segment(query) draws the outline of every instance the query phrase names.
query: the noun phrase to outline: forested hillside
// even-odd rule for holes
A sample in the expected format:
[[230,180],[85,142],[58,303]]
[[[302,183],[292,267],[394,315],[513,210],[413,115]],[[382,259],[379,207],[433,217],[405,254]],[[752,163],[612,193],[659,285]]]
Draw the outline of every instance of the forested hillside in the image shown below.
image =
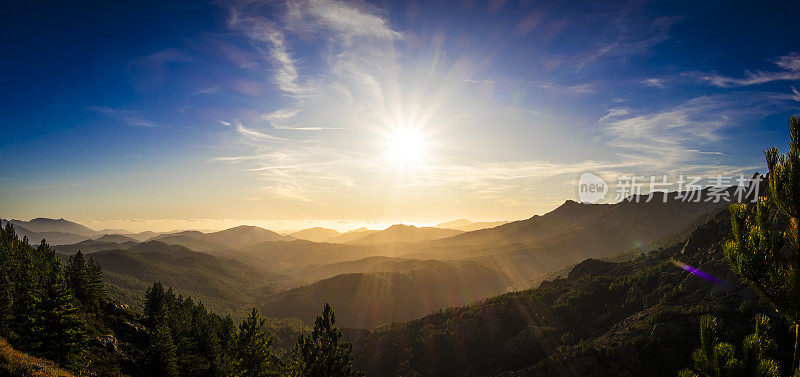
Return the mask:
[[[753,314],[757,312],[775,313],[759,302],[757,295],[732,273],[722,251],[724,240],[730,237],[730,214],[722,209],[711,221],[701,226],[688,237],[667,247],[651,250],[630,261],[608,262],[589,259],[575,266],[567,277],[544,282],[538,288],[497,296],[478,304],[444,310],[415,321],[386,326],[365,332],[352,332],[358,364],[370,375],[409,375],[432,376],[471,375],[604,376],[675,376],[678,370],[690,364],[692,351],[697,346],[698,320],[702,314],[712,313],[722,319],[722,339],[738,342],[751,327]],[[677,260],[698,268],[721,280],[718,285],[688,273],[676,265]],[[773,315],[775,333],[782,347],[791,343],[782,318]],[[790,365],[791,355],[782,354],[781,361]]]
[[90,254],[95,261],[103,267],[111,296],[140,308],[142,293],[155,281],[159,281],[168,286],[173,287],[180,293],[203,301],[205,305],[217,313],[237,317],[243,316],[254,303],[255,296],[259,288],[269,283],[270,274],[238,260],[222,258],[194,251],[181,246],[169,245],[156,241],[150,241],[122,250],[114,250],[102,251]]
[[[60,258],[44,241],[35,247],[17,236],[11,223],[0,229],[0,370],[9,375],[69,376],[59,366],[78,375],[123,376],[319,376],[356,376],[361,374],[351,367],[351,347],[335,327],[335,315],[327,304],[308,334],[304,325],[263,319],[254,307],[238,327],[231,317],[221,317],[207,310],[202,302],[176,294],[158,282],[151,285],[144,297],[143,310],[139,312],[108,299],[102,279],[103,271],[93,258],[87,258],[80,252],[68,257],[63,265]],[[193,251],[177,250],[169,258],[195,257]],[[291,352],[285,352],[294,336],[297,340]],[[273,338],[283,349],[276,352],[272,347]],[[190,258],[195,264],[203,264],[202,260]]]
[[507,276],[480,264],[467,262],[454,264],[431,260],[406,260],[402,261],[389,261],[373,266],[371,272],[342,274],[300,287],[266,297],[259,304],[263,312],[271,316],[299,318],[309,322],[313,319],[314,308],[325,302],[331,303],[341,315],[343,326],[359,328],[369,328],[388,323],[410,320],[443,308],[468,304],[477,298],[488,297],[504,292],[509,285]]

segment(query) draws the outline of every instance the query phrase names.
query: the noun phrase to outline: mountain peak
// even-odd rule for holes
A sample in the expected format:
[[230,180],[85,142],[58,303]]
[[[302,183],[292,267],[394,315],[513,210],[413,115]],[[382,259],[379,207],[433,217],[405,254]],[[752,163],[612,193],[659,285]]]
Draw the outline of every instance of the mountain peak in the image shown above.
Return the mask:
[[413,225],[399,224],[395,224],[386,229],[387,230],[405,230],[416,229],[417,227]]
[[13,225],[18,225],[31,231],[39,233],[52,232],[69,233],[85,237],[89,237],[98,235],[98,232],[94,230],[77,223],[67,220],[63,218],[57,219],[39,217],[32,219],[29,221],[16,220],[16,219],[10,221]]

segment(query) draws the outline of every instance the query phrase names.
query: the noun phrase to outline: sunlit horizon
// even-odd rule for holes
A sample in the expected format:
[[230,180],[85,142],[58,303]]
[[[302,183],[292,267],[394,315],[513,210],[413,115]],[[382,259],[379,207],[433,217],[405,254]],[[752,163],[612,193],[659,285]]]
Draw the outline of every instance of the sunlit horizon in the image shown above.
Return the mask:
[[[577,198],[575,181],[582,173],[591,172],[611,182],[621,175],[662,176],[763,173],[762,145],[781,145],[787,116],[798,109],[799,52],[791,39],[769,38],[773,44],[744,43],[743,30],[765,32],[760,18],[748,19],[751,27],[731,29],[723,16],[698,18],[691,14],[724,14],[725,6],[705,3],[705,10],[662,7],[658,4],[604,4],[601,14],[555,2],[519,3],[493,2],[373,4],[332,0],[305,1],[187,3],[188,15],[169,7],[145,5],[138,11],[98,10],[90,16],[65,7],[63,12],[109,39],[88,38],[66,23],[38,29],[26,24],[14,25],[18,58],[9,63],[16,75],[5,87],[15,96],[4,102],[4,125],[11,136],[0,142],[0,217],[9,218],[61,217],[102,228],[140,218],[132,230],[155,229],[218,229],[234,224],[250,224],[277,230],[294,230],[318,225],[341,230],[398,223],[426,225],[462,218],[475,221],[516,220],[547,212],[567,200]],[[732,36],[723,41],[698,31],[723,30]],[[46,70],[30,61],[46,61],[58,67]],[[119,15],[129,11],[139,15],[131,20]],[[190,219],[211,219],[198,226]],[[746,59],[735,52],[749,50]]]

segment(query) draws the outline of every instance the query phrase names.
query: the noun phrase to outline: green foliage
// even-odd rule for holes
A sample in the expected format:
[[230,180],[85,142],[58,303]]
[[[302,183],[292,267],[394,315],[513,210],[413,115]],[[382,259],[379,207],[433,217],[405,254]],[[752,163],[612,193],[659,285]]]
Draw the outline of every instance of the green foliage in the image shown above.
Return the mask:
[[270,352],[271,342],[264,331],[265,320],[261,318],[257,310],[253,308],[248,317],[240,324],[238,333],[235,342],[235,352],[236,368],[240,376],[245,377],[256,377],[273,376],[278,375],[277,368],[272,361],[272,356]]
[[146,368],[149,376],[158,377],[174,377],[179,375],[178,372],[176,350],[170,330],[165,324],[161,323],[155,325],[151,333],[150,345],[147,350],[146,357]]
[[77,253],[69,257],[64,270],[65,277],[75,297],[80,303],[83,309],[88,312],[96,312],[100,310],[100,304],[104,299],[106,294],[102,278],[102,269],[94,262],[92,258],[86,259],[80,250]]
[[797,279],[797,274],[800,269],[800,260],[783,252],[784,240],[783,234],[773,230],[769,208],[770,202],[765,198],[760,198],[755,205],[755,212],[751,213],[746,204],[735,204],[730,207],[733,239],[726,242],[724,251],[732,270],[746,280],[762,297],[791,322],[796,323],[800,318],[800,286]]
[[[191,299],[175,295],[172,289],[165,289],[161,283],[155,283],[147,292],[144,307],[144,322],[151,331],[158,336],[151,336],[151,348],[156,341],[162,343],[157,348],[169,348],[163,333],[169,333],[170,341],[174,346],[175,362],[177,374],[181,376],[251,376],[274,375],[278,369],[272,362],[272,357],[269,351],[269,341],[263,331],[264,320],[259,318],[257,312],[242,323],[238,333],[230,317],[222,318],[207,311],[202,303],[195,303]],[[151,372],[169,375],[172,363],[159,361]]]
[[352,345],[342,340],[342,332],[335,327],[335,314],[326,302],[322,315],[317,317],[311,335],[300,335],[296,345],[292,352],[291,368],[293,376],[314,377],[339,377],[362,376],[362,373],[352,368]]
[[[56,254],[44,241],[35,248],[25,239],[20,240],[9,223],[0,233],[0,339],[7,338],[12,345],[33,355],[44,357],[77,372],[98,375],[120,375],[122,369],[133,376],[239,377],[284,375],[289,373],[301,376],[314,375],[315,365],[311,359],[305,359],[302,365],[313,372],[309,375],[303,370],[285,370],[280,360],[271,353],[271,340],[268,334],[279,333],[284,337],[301,330],[271,321],[268,327],[255,309],[237,328],[230,317],[222,318],[207,311],[203,303],[179,296],[157,281],[146,291],[141,320],[147,331],[135,324],[140,318],[115,304],[108,303],[99,265],[79,252],[67,259],[63,270]],[[339,341],[342,334],[333,328],[332,313],[328,307],[321,326],[310,339],[332,339],[333,348],[321,347],[324,343],[305,342],[306,346],[297,349],[312,350],[328,364],[337,360],[344,360],[345,365],[334,363],[336,370],[349,376],[350,345]],[[123,355],[117,345],[121,338],[127,338],[128,346],[134,346],[133,356]],[[97,337],[88,342],[89,334]]]
[[76,362],[85,345],[87,326],[78,309],[78,303],[75,299],[62,271],[54,251],[43,241],[35,248],[30,245],[26,239],[20,240],[11,225],[7,224],[5,228],[0,230],[0,327],[1,335],[8,338],[12,344],[37,356],[43,356],[73,370],[77,368]]
[[[771,148],[764,152],[769,170],[768,181],[771,203],[761,197],[755,205],[755,214],[751,215],[747,205],[743,204],[731,206],[731,222],[734,238],[725,244],[725,253],[733,270],[747,281],[770,305],[794,325],[796,338],[792,369],[797,369],[800,358],[800,248],[798,222],[800,215],[800,116],[791,116],[790,121],[790,146],[787,154],[780,154],[777,148]],[[788,220],[785,230],[779,231],[773,230],[772,217],[780,214]],[[779,211],[770,211],[771,206]]]
[[159,282],[155,282],[153,286],[146,291],[144,309],[143,313],[145,317],[145,323],[149,326],[154,328],[159,323],[163,323],[166,319],[168,311],[168,299],[174,299],[174,295],[171,291],[165,292],[163,285]]
[[769,318],[761,313],[755,317],[755,331],[744,338],[741,353],[737,358],[736,349],[731,343],[720,342],[717,336],[717,319],[709,314],[700,318],[700,347],[693,352],[692,357],[694,364],[692,368],[680,371],[678,375],[684,377],[780,377],[780,372],[777,362],[770,358],[769,354],[774,351],[775,343],[768,335],[769,327]]
[[86,325],[78,310],[77,304],[58,268],[54,268],[51,272],[50,283],[47,288],[47,293],[42,303],[42,312],[38,328],[39,337],[38,347],[42,350],[41,354],[48,358],[66,366],[74,368],[83,343],[86,339]]
[[13,286],[9,277],[9,270],[8,266],[2,265],[0,268],[0,337],[8,337],[12,326],[13,316],[13,299],[12,292]]
[[[765,154],[770,174],[769,179],[769,185],[771,196],[779,209],[788,217],[794,219],[800,218],[800,116],[796,115],[790,118],[790,146],[787,154],[780,154],[777,148],[771,148],[766,151]],[[792,229],[795,243],[797,240],[797,223],[795,222]]]

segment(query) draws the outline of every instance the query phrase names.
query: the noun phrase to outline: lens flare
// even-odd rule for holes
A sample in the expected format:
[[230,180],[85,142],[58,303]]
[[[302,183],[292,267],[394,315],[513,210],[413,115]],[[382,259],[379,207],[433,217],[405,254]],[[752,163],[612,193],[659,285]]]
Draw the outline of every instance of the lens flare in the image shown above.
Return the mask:
[[687,264],[683,263],[679,261],[673,260],[673,264],[686,271],[694,275],[709,281],[717,285],[722,286],[727,286],[726,282],[711,275],[699,269]]

